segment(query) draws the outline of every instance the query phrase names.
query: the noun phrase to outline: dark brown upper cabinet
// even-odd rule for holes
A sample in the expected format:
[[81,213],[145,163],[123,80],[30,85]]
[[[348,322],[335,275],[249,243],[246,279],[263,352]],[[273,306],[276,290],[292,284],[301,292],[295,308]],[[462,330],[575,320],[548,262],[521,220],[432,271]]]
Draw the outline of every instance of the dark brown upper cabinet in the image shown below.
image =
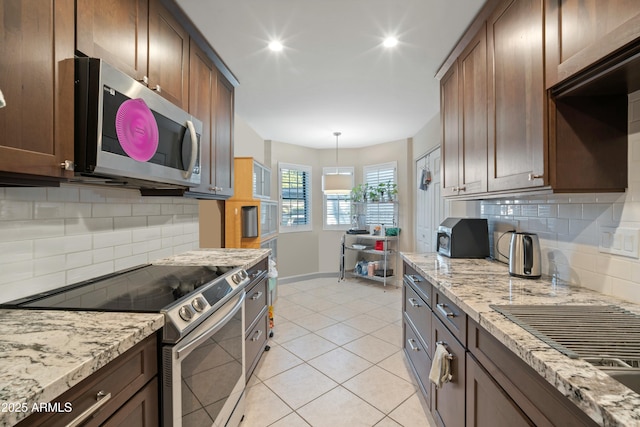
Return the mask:
[[178,106],[186,110],[188,106],[188,81],[189,35],[159,0],[115,0],[103,1],[77,0],[77,51],[87,56],[100,58],[156,91],[162,96]]
[[2,39],[0,47],[0,86],[7,104],[0,112],[0,183],[13,186],[34,185],[57,185],[59,179],[73,176],[72,172],[65,170],[62,166],[66,160],[73,161],[73,105],[69,100],[73,99],[73,61],[64,61],[74,57],[74,0],[41,0],[18,1],[0,0],[0,12],[3,16],[0,32]]
[[77,34],[76,49],[81,53],[89,57],[101,58],[106,62],[139,81],[147,80],[148,72],[148,32],[149,10],[148,0],[111,0],[105,1],[83,0],[76,0],[77,14],[76,30]]
[[546,58],[546,88],[550,88],[601,61],[635,44],[640,36],[640,2],[636,0],[585,0],[577,1],[555,0],[545,0]]
[[[627,93],[611,93],[570,88],[561,95],[558,86],[548,89],[548,51],[553,48],[548,41],[549,0],[489,0],[471,24],[436,75],[440,79],[443,161],[443,194],[448,197],[475,199],[544,192],[623,192],[627,185]],[[570,6],[576,2],[562,2]],[[486,155],[482,150],[486,142]],[[481,61],[484,53],[486,62]]]

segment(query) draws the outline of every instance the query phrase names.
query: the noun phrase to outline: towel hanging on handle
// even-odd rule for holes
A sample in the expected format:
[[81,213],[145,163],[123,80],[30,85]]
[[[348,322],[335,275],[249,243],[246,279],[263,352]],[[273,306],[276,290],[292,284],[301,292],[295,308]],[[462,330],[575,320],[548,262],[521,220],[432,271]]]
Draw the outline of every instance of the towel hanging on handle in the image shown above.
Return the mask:
[[451,361],[453,357],[442,342],[437,342],[436,348],[433,359],[429,376],[430,381],[438,388],[442,388],[445,383],[450,382],[452,378],[451,365]]

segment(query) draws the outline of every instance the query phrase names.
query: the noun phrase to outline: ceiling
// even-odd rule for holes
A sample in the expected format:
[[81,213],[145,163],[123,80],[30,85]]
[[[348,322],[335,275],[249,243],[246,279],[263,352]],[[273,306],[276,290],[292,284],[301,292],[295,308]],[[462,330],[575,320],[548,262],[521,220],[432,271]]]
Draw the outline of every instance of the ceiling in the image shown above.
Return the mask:
[[[341,132],[339,147],[360,147],[412,137],[439,111],[439,87],[434,75],[454,45],[485,1],[483,0],[176,0],[222,58],[241,83],[236,89],[236,114],[263,139],[317,148],[336,147],[335,131]],[[266,45],[277,38],[285,47],[280,53],[269,50]],[[383,38],[393,35],[399,42],[393,49],[382,46]]]

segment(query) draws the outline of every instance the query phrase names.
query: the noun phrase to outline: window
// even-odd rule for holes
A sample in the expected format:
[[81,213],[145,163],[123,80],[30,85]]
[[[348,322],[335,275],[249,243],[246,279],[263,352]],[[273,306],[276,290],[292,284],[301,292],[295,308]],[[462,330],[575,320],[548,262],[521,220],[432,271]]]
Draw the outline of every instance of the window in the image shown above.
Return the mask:
[[280,232],[309,231],[312,229],[311,216],[311,167],[284,163],[279,163],[279,177],[280,207]]
[[[364,182],[369,188],[376,187],[380,184],[397,183],[397,178],[396,174],[397,166],[396,162],[392,162],[383,164],[367,166],[363,167]],[[392,226],[397,225],[397,219],[395,216],[396,211],[394,203],[368,203],[366,210],[366,224],[383,224],[387,226]]]
[[[324,222],[323,229],[328,230],[344,230],[351,227],[351,208],[350,195],[323,195],[323,206]],[[352,180],[351,187],[353,187],[354,167],[338,167],[338,173],[351,175]],[[323,175],[337,172],[335,167],[325,167],[323,170]]]

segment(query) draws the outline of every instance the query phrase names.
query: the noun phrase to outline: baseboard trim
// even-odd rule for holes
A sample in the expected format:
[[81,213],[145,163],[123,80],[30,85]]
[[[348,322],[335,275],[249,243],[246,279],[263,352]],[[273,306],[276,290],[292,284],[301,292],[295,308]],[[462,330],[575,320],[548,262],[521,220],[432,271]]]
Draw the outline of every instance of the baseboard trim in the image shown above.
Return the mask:
[[335,277],[337,282],[339,276],[339,272],[318,272],[316,273],[312,273],[300,275],[284,277],[278,277],[278,283],[281,284],[295,283],[296,282],[320,278],[328,278]]

